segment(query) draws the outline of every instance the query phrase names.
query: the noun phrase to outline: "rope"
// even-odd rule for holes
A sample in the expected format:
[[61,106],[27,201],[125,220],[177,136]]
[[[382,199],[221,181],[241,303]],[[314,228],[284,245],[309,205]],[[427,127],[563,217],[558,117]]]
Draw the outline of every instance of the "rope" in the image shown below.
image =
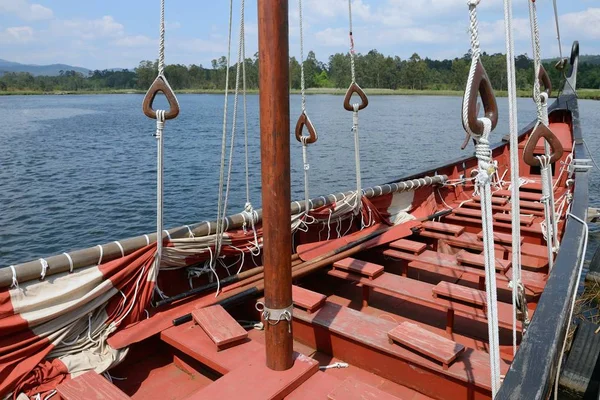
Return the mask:
[[163,226],[163,187],[164,189],[163,180],[163,149],[164,145],[163,138],[163,133],[165,121],[165,110],[156,110],[156,122],[157,126],[155,135],[157,142],[157,214],[156,229],[157,235],[156,264],[157,268],[160,268],[162,255],[163,242],[162,238]]
[[500,384],[500,364],[498,319],[494,244],[493,227],[491,181],[496,169],[492,159],[492,154],[489,144],[489,138],[492,128],[492,121],[488,118],[478,118],[483,123],[484,129],[481,135],[474,134],[469,127],[468,120],[468,101],[476,66],[480,58],[477,16],[476,8],[480,0],[468,0],[470,20],[470,35],[472,55],[472,61],[464,98],[463,115],[465,130],[476,142],[475,151],[478,162],[478,173],[476,177],[476,182],[481,198],[480,202],[482,217],[482,226],[485,267],[486,291],[489,346],[492,398],[496,395]]
[[355,52],[353,35],[352,12],[351,0],[348,0],[349,22],[349,29],[350,51],[351,73],[352,84],[356,82],[355,65]]
[[479,4],[479,0],[468,0],[470,24],[469,28],[472,57],[465,93],[463,100],[463,124],[467,133],[473,137],[477,136],[470,128],[468,121],[469,99],[477,65],[480,60],[480,46],[478,36],[478,26],[476,6]]
[[43,280],[44,280],[48,269],[48,264],[46,260],[42,258],[39,259],[39,260],[41,264],[41,274],[40,279]]
[[511,211],[512,217],[511,221],[512,243],[512,280],[513,284],[512,293],[513,323],[513,356],[517,352],[517,315],[518,303],[520,296],[518,292],[522,286],[521,281],[521,251],[520,240],[521,236],[520,223],[520,205],[519,176],[518,124],[517,100],[516,85],[516,73],[514,53],[514,43],[512,25],[512,0],[504,0],[505,37],[506,47],[508,99],[509,111],[510,151],[511,187]]
[[97,245],[97,246],[99,249],[99,258],[98,265],[100,265],[102,264],[103,254],[103,246],[101,245]]
[[[354,208],[354,213],[357,214],[360,212],[362,204],[361,200],[362,196],[361,171],[360,163],[359,134],[359,121],[358,117],[359,105],[360,104],[356,103],[353,106],[353,125],[352,130],[354,133],[355,157],[356,179],[356,196]],[[361,229],[365,227],[364,223],[362,223]]]
[[305,205],[305,215],[308,215],[310,210],[312,209],[312,204],[310,200],[309,193],[309,173],[310,165],[308,161],[307,148],[307,141],[309,138],[309,136],[302,136],[301,141],[302,147],[302,151],[304,170],[304,183]]
[[558,45],[559,53],[560,60],[562,61],[563,57],[562,49],[560,32],[559,23],[558,12],[557,5],[557,1],[553,0],[553,5],[555,21],[557,36]]
[[12,275],[12,283],[11,287],[12,287],[18,290],[19,286],[17,278],[17,274],[14,265],[10,265],[9,268],[11,269]]
[[535,1],[533,0],[529,0],[529,14],[531,30],[534,65],[534,74],[533,96],[537,109],[538,121],[543,122],[543,108],[540,83],[538,78],[541,66],[541,54],[539,32],[538,24]]
[[159,54],[158,63],[158,73],[160,76],[164,76],[165,50],[165,1],[161,0],[160,28]]
[[303,114],[306,110],[305,81],[304,60],[304,51],[303,28],[303,19],[302,4],[302,0],[298,0],[299,17],[300,41],[300,61],[301,83],[301,108]]
[[73,261],[71,257],[68,253],[64,252],[63,254],[66,256],[69,262],[69,273],[72,273],[74,268]]
[[223,190],[224,182],[225,160],[227,137],[227,117],[228,103],[229,75],[231,51],[231,43],[233,19],[233,0],[230,0],[229,5],[229,18],[228,41],[228,48],[226,66],[224,104],[222,134],[220,171],[219,182],[217,220],[215,247],[217,257],[220,252],[222,244],[223,226],[222,215],[224,214],[223,210]]
[[[582,272],[583,266],[585,262],[585,257],[587,250],[589,232],[589,228],[586,222],[568,211],[567,216],[572,218],[583,225],[584,230],[583,245],[577,276],[577,281],[572,298],[569,314],[568,323],[570,326],[572,319]],[[562,366],[563,355],[565,350],[568,335],[565,334],[558,363],[554,388],[554,400],[558,400],[558,384]]]

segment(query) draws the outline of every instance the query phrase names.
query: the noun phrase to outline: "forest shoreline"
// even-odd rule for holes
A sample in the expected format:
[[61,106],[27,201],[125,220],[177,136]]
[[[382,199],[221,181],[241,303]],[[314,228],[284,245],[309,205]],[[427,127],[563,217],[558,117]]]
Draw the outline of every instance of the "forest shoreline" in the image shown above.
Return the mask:
[[[123,94],[145,94],[145,91],[132,89],[119,89],[117,90],[91,90],[69,91],[48,91],[50,92],[25,90],[21,91],[0,91],[0,96],[23,95],[90,95]],[[422,90],[402,89],[373,89],[365,88],[366,95],[393,95],[416,96],[463,96],[464,92],[459,90],[446,90],[426,89]],[[312,88],[305,91],[307,95],[325,94],[334,95],[344,95],[347,89],[333,88]],[[600,89],[578,89],[577,93],[579,99],[600,100]],[[177,91],[177,94],[222,94],[224,90],[196,89],[182,89]],[[519,90],[517,94],[520,97],[531,97],[531,92],[524,90]],[[496,97],[507,97],[507,91],[495,91]],[[259,90],[247,90],[247,94],[258,94]],[[299,90],[291,89],[290,94],[300,94]]]

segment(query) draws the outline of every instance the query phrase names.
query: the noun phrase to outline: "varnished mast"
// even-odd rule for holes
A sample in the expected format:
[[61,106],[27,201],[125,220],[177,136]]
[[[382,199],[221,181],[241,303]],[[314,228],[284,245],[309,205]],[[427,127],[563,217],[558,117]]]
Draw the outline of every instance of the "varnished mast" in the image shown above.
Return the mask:
[[275,370],[286,370],[292,366],[292,340],[291,321],[278,317],[287,308],[291,313],[292,299],[291,284],[290,171],[289,66],[288,0],[258,0],[258,7],[260,115],[262,179],[264,260],[265,310],[269,311],[271,320],[265,320],[266,342],[266,361],[269,368]]

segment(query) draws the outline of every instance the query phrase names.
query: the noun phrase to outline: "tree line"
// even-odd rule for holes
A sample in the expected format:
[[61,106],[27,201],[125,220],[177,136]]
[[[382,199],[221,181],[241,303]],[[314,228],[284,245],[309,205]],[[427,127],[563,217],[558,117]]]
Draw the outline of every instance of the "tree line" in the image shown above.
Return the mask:
[[[396,56],[386,56],[376,50],[372,50],[365,54],[355,54],[356,81],[364,88],[432,90],[464,90],[471,60],[469,53],[457,58],[442,60],[423,59],[416,53],[406,60]],[[74,71],[61,71],[60,76],[34,76],[28,73],[6,73],[0,77],[0,91],[38,91],[42,92],[61,91],[146,90],[157,75],[157,62],[144,60],[133,70],[92,70],[87,76]],[[224,56],[211,61],[211,66],[174,64],[165,66],[165,73],[173,89],[212,90],[224,90],[228,62]],[[342,53],[332,54],[326,62],[319,61],[311,50],[304,62],[306,88],[346,88],[351,81],[350,55]],[[483,53],[482,60],[494,89],[507,90],[505,55],[500,53],[494,54]],[[531,90],[533,83],[533,61],[525,53],[516,57],[516,83],[518,89]],[[600,89],[600,65],[583,62],[579,67],[578,87]],[[246,88],[258,90],[258,53],[244,61],[246,72]],[[295,57],[290,57],[290,89],[301,89],[300,63]],[[544,64],[555,88],[559,87],[562,77],[551,61]],[[236,64],[230,67],[230,89],[235,86]]]

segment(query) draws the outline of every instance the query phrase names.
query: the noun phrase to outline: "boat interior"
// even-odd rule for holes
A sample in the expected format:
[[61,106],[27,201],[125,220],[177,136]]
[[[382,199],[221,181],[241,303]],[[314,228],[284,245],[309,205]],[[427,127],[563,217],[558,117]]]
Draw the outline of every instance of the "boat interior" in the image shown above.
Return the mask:
[[[219,298],[213,292],[156,309],[146,319],[117,331],[107,342],[116,349],[131,345],[127,359],[109,371],[110,382],[92,371],[60,385],[57,392],[65,399],[74,398],[73,393],[104,390],[114,398],[155,399],[283,399],[490,399],[490,370],[481,211],[475,183],[478,159],[472,157],[408,179],[447,175],[444,183],[411,190],[409,218],[401,235],[388,239],[373,239],[352,255],[325,259],[322,266],[309,274],[292,276],[294,367],[284,372],[275,372],[265,367],[265,332],[256,306],[257,292],[246,280],[222,286]],[[492,200],[501,373],[505,375],[513,358],[512,268],[511,201],[508,142],[493,148],[493,159],[497,163]],[[520,170],[523,181],[520,188],[522,271],[527,319],[532,319],[549,274],[548,254],[543,231],[544,210],[540,169],[521,163]],[[296,253],[292,257],[292,270],[325,253],[341,248],[380,224],[361,229],[356,218],[330,222],[330,231],[353,233],[324,240],[321,226],[309,225],[307,231],[295,234]],[[573,150],[572,115],[560,109],[550,113],[550,126],[565,151],[560,160],[552,164],[553,187],[557,205],[566,200],[572,189],[566,167]],[[159,283],[167,295],[179,293],[180,270],[160,274]],[[391,209],[396,194],[370,197],[380,215]],[[520,343],[524,317],[516,321],[516,341]],[[519,150],[521,156],[531,130],[520,137]],[[559,238],[563,233],[565,213],[558,220]],[[542,138],[535,148],[535,154],[545,154]],[[221,302],[220,296],[235,293]]]

